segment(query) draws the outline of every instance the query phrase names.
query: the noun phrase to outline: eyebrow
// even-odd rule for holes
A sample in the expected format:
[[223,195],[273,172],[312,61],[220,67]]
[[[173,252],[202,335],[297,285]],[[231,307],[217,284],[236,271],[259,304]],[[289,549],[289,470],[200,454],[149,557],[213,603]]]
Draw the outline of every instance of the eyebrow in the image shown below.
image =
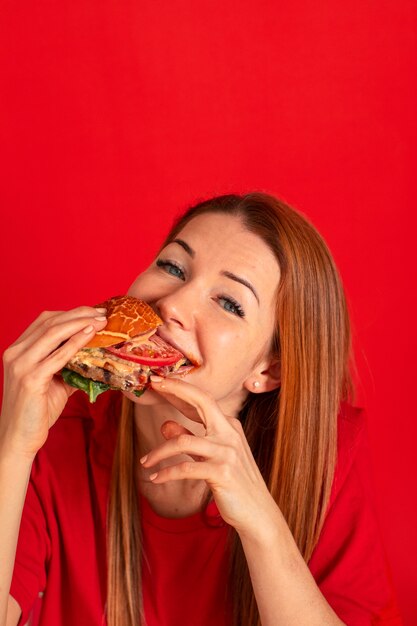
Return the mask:
[[[260,304],[259,297],[255,289],[251,283],[244,278],[240,277],[233,273],[228,271],[222,271],[220,274],[245,286],[252,292],[256,299],[259,305]],[[176,243],[181,246],[190,257],[193,258],[195,257],[195,252],[184,240],[180,239],[174,239],[171,243]]]
[[182,247],[189,255],[192,258],[196,257],[195,256],[195,252],[184,240],[180,239],[175,239],[170,243],[176,243]]
[[231,272],[227,271],[222,271],[221,274],[222,275],[231,279],[249,288],[254,295],[259,305],[260,303],[258,295],[255,289],[250,282],[243,278],[236,275]]

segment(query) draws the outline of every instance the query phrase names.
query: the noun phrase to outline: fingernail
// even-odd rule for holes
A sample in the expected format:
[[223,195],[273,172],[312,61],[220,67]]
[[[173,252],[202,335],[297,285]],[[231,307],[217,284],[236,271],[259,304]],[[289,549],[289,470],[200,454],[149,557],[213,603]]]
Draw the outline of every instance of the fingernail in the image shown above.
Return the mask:
[[158,473],[154,473],[150,475],[149,478],[150,480],[154,480],[158,475]]
[[150,378],[151,381],[157,383],[162,382],[164,379],[162,377],[155,375],[151,375]]
[[86,335],[87,334],[91,333],[93,331],[94,327],[93,325],[90,325],[86,327],[83,330],[83,331]]
[[148,457],[148,455],[143,456],[140,460],[140,463],[144,464],[146,461]]
[[107,311],[107,309],[103,307],[104,308],[96,308],[95,310],[99,313],[106,313]]
[[106,316],[97,316],[99,317],[95,317],[95,320],[99,321],[103,321],[107,320]]

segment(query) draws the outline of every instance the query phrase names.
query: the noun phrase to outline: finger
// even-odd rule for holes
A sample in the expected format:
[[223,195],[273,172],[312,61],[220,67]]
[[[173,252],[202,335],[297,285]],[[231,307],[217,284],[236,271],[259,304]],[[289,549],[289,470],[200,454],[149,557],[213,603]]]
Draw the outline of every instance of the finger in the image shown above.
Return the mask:
[[174,456],[186,454],[191,456],[196,460],[207,459],[211,459],[219,455],[220,444],[213,442],[206,438],[197,437],[191,433],[182,433],[177,437],[170,439],[151,451],[147,456],[141,459],[141,463],[144,467],[148,468],[153,466],[164,460],[168,459]]
[[[161,432],[165,439],[169,440],[184,434],[195,436],[196,435],[182,425],[174,421],[169,420],[161,426]],[[203,457],[195,456],[190,454],[191,458],[192,458],[196,461],[201,461]]]
[[55,378],[58,383],[64,386],[65,389],[69,397],[78,390],[77,389],[77,388],[67,384],[63,379],[59,374],[54,374],[53,378]]
[[195,480],[205,480],[211,485],[219,483],[221,477],[219,474],[219,465],[213,462],[206,461],[197,463],[192,461],[188,461],[162,469],[149,476],[151,482],[159,484],[171,481],[188,479]]
[[161,428],[161,432],[165,439],[170,439],[178,436],[184,433],[193,434],[190,430],[187,429],[182,425],[177,422],[169,420],[162,424]]
[[10,347],[16,346],[20,344],[30,336],[36,329],[47,321],[53,318],[62,313],[62,311],[43,311],[25,330],[16,340]]
[[59,322],[64,322],[85,317],[93,318],[104,315],[104,309],[96,309],[93,307],[82,306],[68,311],[43,311],[38,317],[12,345],[17,356],[28,349],[49,328]]
[[211,396],[197,387],[180,379],[167,378],[161,379],[155,376],[150,377],[152,389],[164,396],[168,401],[187,417],[195,421],[201,422],[205,425],[208,434],[224,430],[228,425],[227,418],[224,416],[216,402]]
[[97,330],[102,329],[107,321],[100,321],[87,316],[52,326],[26,351],[18,359],[21,366],[21,371],[30,371],[34,369],[43,361],[50,363],[57,367],[52,373],[58,372],[58,363],[62,368],[71,357],[80,349],[88,343]]
[[[35,367],[28,371],[25,376],[26,384],[30,383],[30,386],[37,389],[41,392],[47,389],[52,377],[59,372],[74,355],[91,339],[95,332],[94,326],[93,329],[86,332],[86,327],[73,335],[59,348],[52,353]],[[91,328],[90,324],[87,328]]]

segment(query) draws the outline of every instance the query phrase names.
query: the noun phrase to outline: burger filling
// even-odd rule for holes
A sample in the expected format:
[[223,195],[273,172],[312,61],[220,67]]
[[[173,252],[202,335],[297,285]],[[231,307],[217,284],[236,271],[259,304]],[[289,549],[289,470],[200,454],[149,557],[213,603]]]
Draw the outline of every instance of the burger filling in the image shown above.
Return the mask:
[[193,364],[179,351],[154,334],[144,342],[137,339],[104,348],[83,348],[68,362],[62,373],[63,378],[68,384],[80,388],[88,394],[91,402],[94,402],[99,394],[112,388],[130,391],[139,396],[143,393],[149,382],[149,376],[153,374],[165,377],[175,373],[185,373],[193,369]]

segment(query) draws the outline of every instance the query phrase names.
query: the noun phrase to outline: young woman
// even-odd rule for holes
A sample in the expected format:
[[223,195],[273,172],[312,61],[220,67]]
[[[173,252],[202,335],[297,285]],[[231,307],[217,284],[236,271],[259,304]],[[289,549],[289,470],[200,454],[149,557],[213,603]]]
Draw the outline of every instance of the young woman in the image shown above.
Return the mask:
[[4,354],[5,382],[0,428],[0,625],[24,624],[35,609],[40,625],[177,626],[283,626],[400,624],[365,485],[361,411],[353,408],[349,364],[351,347],[348,313],[340,280],[329,250],[313,226],[297,212],[268,194],[216,197],[189,210],[174,226],[153,264],[136,279],[128,293],[148,302],[162,319],[161,336],[200,364],[186,379],[153,379],[152,388],[139,398],[127,392],[106,392],[92,405],[55,375],[106,321],[104,312],[87,306],[64,312],[44,312]]

